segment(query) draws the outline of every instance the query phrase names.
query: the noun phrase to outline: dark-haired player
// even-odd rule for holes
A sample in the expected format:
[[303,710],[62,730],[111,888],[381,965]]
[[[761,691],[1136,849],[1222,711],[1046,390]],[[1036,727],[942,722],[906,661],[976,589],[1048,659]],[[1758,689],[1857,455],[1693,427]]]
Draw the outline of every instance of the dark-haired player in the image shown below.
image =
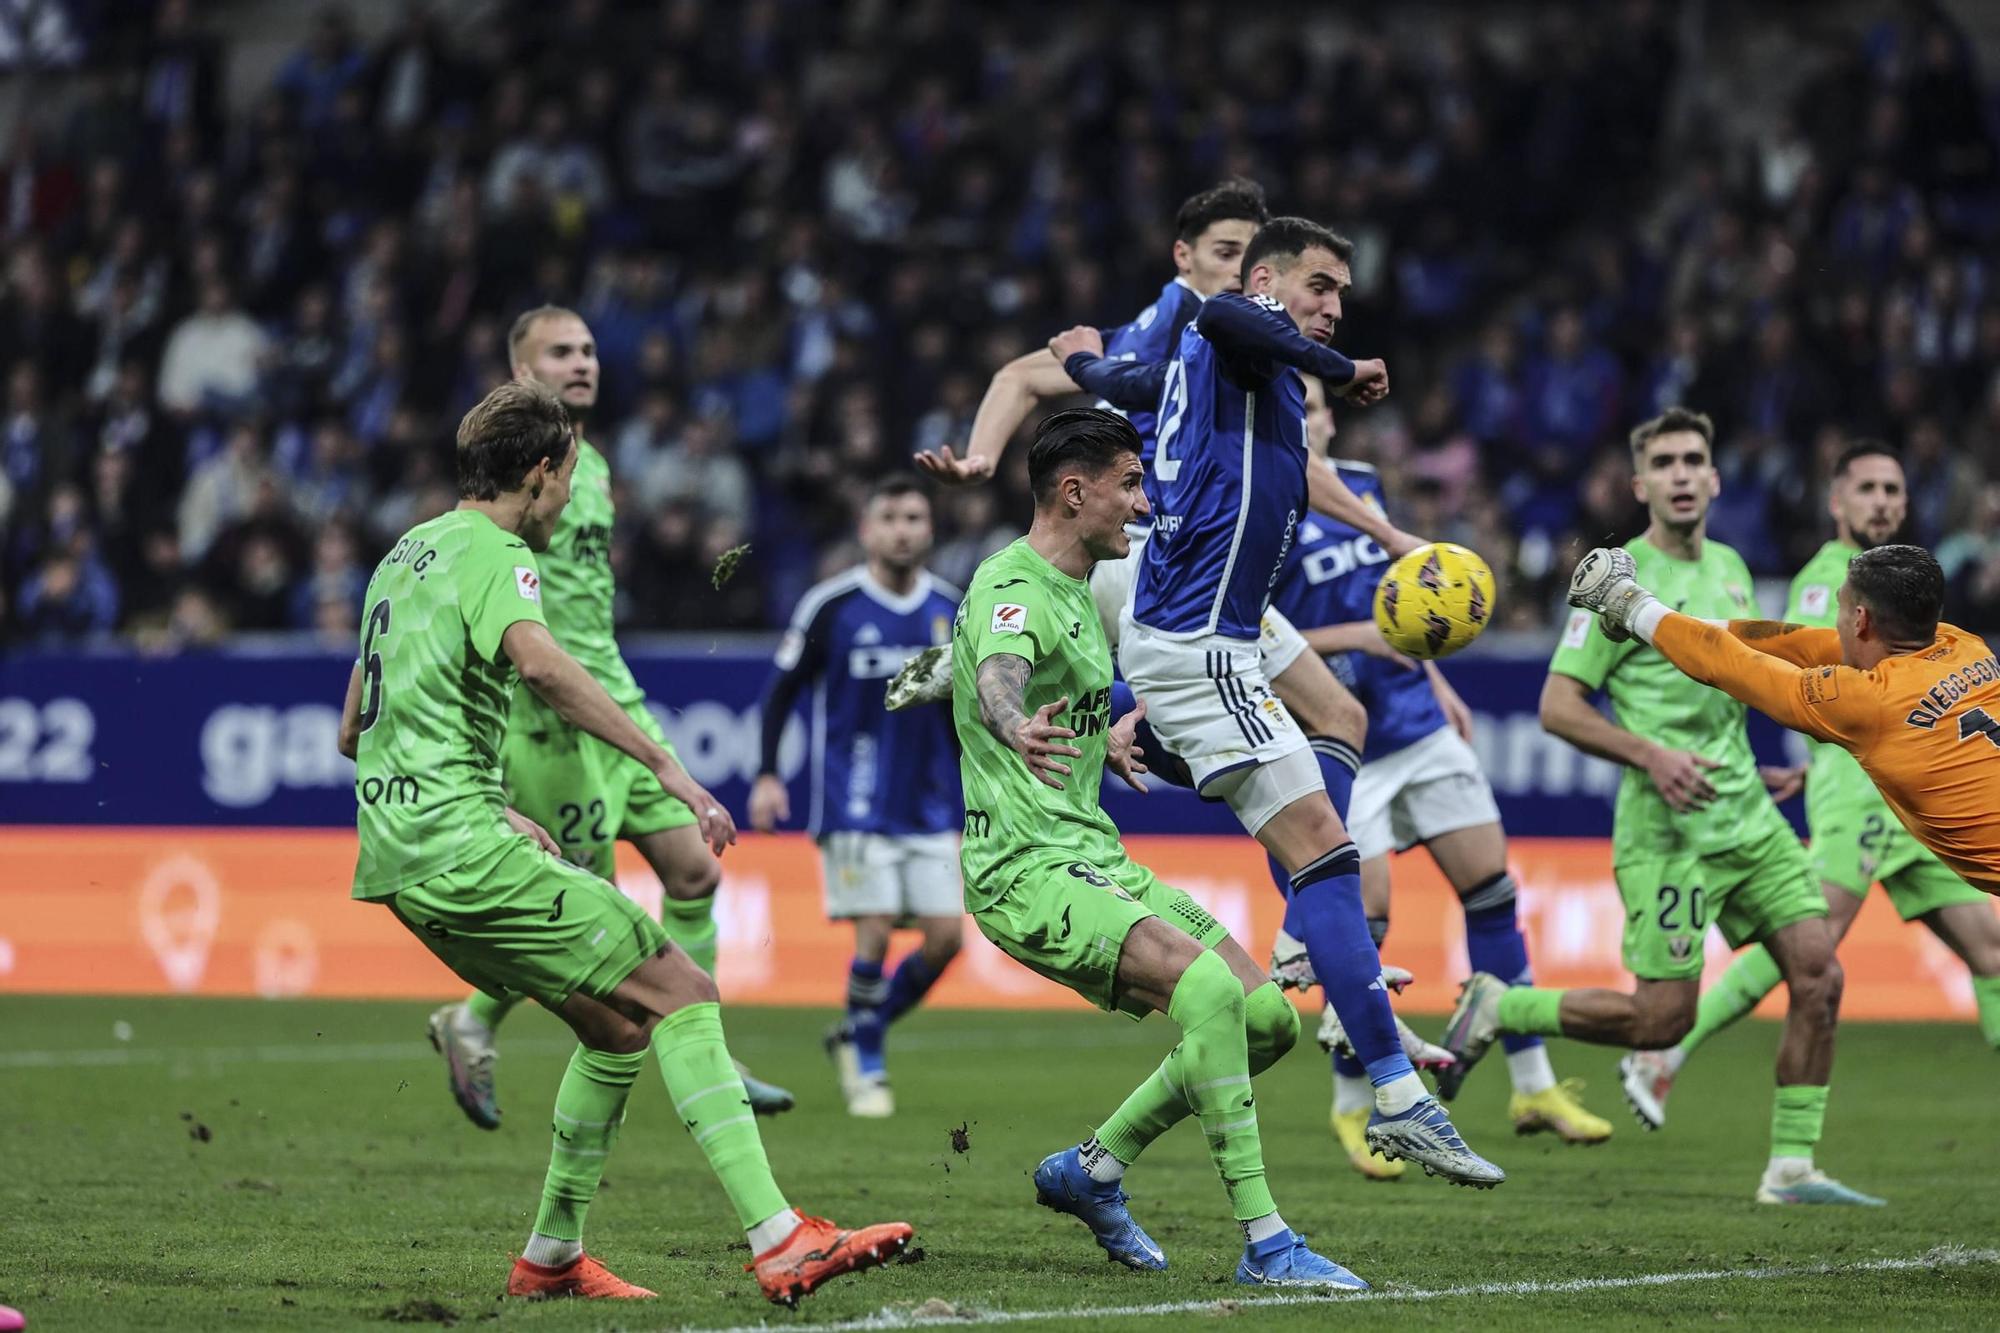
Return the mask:
[[[1829,905],[1829,927],[1837,944],[1847,933],[1872,886],[1879,881],[1902,921],[1921,921],[1968,965],[1982,1032],[1989,1044],[2000,1049],[2000,917],[1986,895],[1969,885],[1904,827],[1852,755],[1837,744],[1810,739],[1811,764],[1804,774],[1810,857]],[[1839,616],[1838,595],[1853,557],[1892,542],[1905,524],[1908,491],[1899,459],[1886,445],[1864,442],[1848,448],[1836,462],[1828,503],[1837,532],[1792,581],[1785,620],[1804,626],[1835,629]],[[1666,1099],[1680,1065],[1702,1042],[1748,1013],[1779,983],[1778,970],[1767,950],[1759,946],[1746,950],[1702,997],[1696,1024],[1679,1045],[1660,1052],[1633,1052],[1620,1065],[1627,1099],[1649,1128],[1664,1124]]]
[[[1348,283],[1352,243],[1305,218],[1281,218],[1262,227],[1243,254],[1243,293],[1221,293],[1202,304],[1165,369],[1149,492],[1156,498],[1153,529],[1120,623],[1118,662],[1164,747],[1185,763],[1201,796],[1226,802],[1289,876],[1285,933],[1302,943],[1316,977],[1368,1070],[1376,1101],[1367,1140],[1387,1158],[1408,1157],[1458,1183],[1490,1188],[1505,1174],[1469,1149],[1417,1076],[1397,1030],[1360,896],[1359,861],[1311,741],[1271,687],[1261,637],[1270,595],[1309,496],[1303,374],[1317,375],[1333,392],[1366,404],[1387,394],[1387,369],[1380,360],[1354,362],[1328,346]],[[1309,653],[1303,657],[1331,680],[1324,663]],[[1342,765],[1339,779],[1351,785],[1354,765]]]
[[[1551,662],[1540,702],[1543,727],[1579,749],[1626,765],[1615,809],[1612,870],[1625,912],[1623,963],[1638,980],[1633,991],[1513,986],[1485,971],[1468,978],[1442,1043],[1460,1058],[1451,1074],[1460,1079],[1499,1034],[1557,1036],[1636,1049],[1660,1049],[1678,1042],[1696,1021],[1705,934],[1715,925],[1733,947],[1762,942],[1782,969],[1790,1001],[1776,1061],[1770,1157],[1755,1199],[1772,1204],[1880,1204],[1818,1171],[1813,1159],[1825,1118],[1842,978],[1825,920],[1828,911],[1803,848],[1767,791],[1749,745],[1741,705],[1692,681],[1648,644],[1592,633],[1587,612],[1572,616]],[[1695,614],[1741,617],[1753,611],[1751,575],[1736,551],[1706,536],[1706,517],[1721,485],[1712,454],[1713,426],[1701,413],[1675,408],[1633,429],[1634,494],[1648,508],[1649,526],[1621,552],[1658,590]],[[1598,712],[1590,696],[1601,689],[1610,697],[1614,718]]]
[[[713,910],[721,865],[697,832],[695,814],[627,755],[566,723],[533,691],[516,691],[500,762],[511,806],[551,831],[566,858],[615,884],[615,842],[628,840],[641,852],[662,885],[662,926],[705,973],[714,974],[717,936]],[[671,756],[674,752],[616,644],[610,539],[614,520],[611,474],[604,458],[583,435],[597,400],[600,370],[594,335],[579,315],[563,307],[541,306],[520,314],[509,331],[508,350],[513,377],[542,384],[560,397],[571,418],[576,458],[573,490],[537,566],[552,636],[591,673],[640,729]],[[473,1123],[491,1130],[501,1123],[495,1081],[496,1031],[520,997],[476,992],[431,1014],[428,1037],[445,1060],[453,1097]],[[791,1093],[744,1073],[745,1087],[758,1114],[775,1114],[793,1106]]]
[[[1139,434],[1150,500],[1156,508],[1161,494],[1154,467],[1161,385],[1185,330],[1209,298],[1242,289],[1244,254],[1268,216],[1264,193],[1254,182],[1233,178],[1186,200],[1176,216],[1175,277],[1132,322],[1111,330],[1073,329],[1052,339],[1049,350],[1024,354],[996,374],[975,419],[966,457],[956,459],[947,447],[918,457],[918,466],[948,484],[989,478],[1003,449],[1037,402],[1089,389],[1128,416]],[[1258,626],[1262,672],[1304,731],[1339,805],[1352,781],[1366,727],[1366,714],[1333,677],[1282,613],[1270,608]],[[1092,590],[1109,642],[1118,649],[1121,615],[1132,598],[1149,526],[1136,523],[1131,549],[1122,559],[1099,562],[1091,577]],[[1414,547],[1418,542],[1354,499],[1328,469],[1317,469],[1312,479],[1314,502],[1375,536],[1395,555]],[[949,655],[919,658],[892,686],[892,699],[921,699],[942,692],[949,677]],[[1087,361],[1125,373],[1114,383],[1102,383],[1084,368]]]
[[1048,1156],[1034,1172],[1039,1203],[1083,1220],[1112,1259],[1135,1269],[1164,1269],[1168,1259],[1126,1209],[1121,1177],[1146,1146],[1183,1118],[1196,1117],[1245,1238],[1238,1283],[1366,1289],[1366,1283],[1307,1247],[1278,1213],[1265,1173],[1251,1079],[1289,1050],[1299,1034],[1296,1010],[1212,915],[1130,859],[1099,799],[1105,769],[1142,791],[1144,767],[1132,738],[1144,708],[1112,718],[1112,658],[1087,581],[1092,565],[1127,553],[1129,523],[1148,516],[1138,436],[1126,420],[1106,410],[1056,412],[1041,423],[1028,459],[1036,509],[1030,532],[981,563],[958,610],[954,633],[952,704],[966,802],[962,863],[967,906],[983,934],[1011,957],[1100,1006],[1139,1018],[1159,1010],[1181,1029],[1181,1038],[1157,1070],[1083,1143]]
[[677,1117],[710,1164],[747,1233],[757,1279],[770,1300],[792,1303],[831,1277],[878,1263],[907,1243],[912,1229],[900,1222],[847,1231],[793,1209],[773,1179],[744,1088],[727,1053],[714,984],[643,910],[602,879],[560,858],[547,832],[507,807],[499,768],[512,695],[523,682],[565,722],[627,755],[693,812],[703,844],[715,855],[736,839],[732,819],[548,631],[537,554],[547,549],[569,498],[577,454],[569,415],[555,391],[531,381],[499,386],[463,418],[457,436],[458,507],[409,530],[376,567],[367,588],[359,651],[343,703],[339,748],[356,762],[359,850],[352,896],[385,907],[447,966],[486,995],[528,995],[568,1023],[580,1041],[555,1097],[551,1162],[530,1237],[506,1284],[511,1296],[651,1297],[654,1293],[616,1277],[583,1251],[583,1225],[649,1045],[655,1052]]
[[[854,925],[855,949],[848,976],[847,1013],[827,1037],[849,1113],[870,1118],[894,1114],[884,1052],[886,1027],[915,1008],[959,950],[963,915],[957,836],[962,810],[949,713],[937,706],[888,713],[883,684],[920,650],[947,642],[961,593],[923,568],[934,543],[930,500],[918,480],[904,473],[877,483],[863,507],[858,532],[866,562],[810,588],[799,601],[780,646],[764,703],[760,768],[750,795],[750,823],[767,831],[791,816],[786,788],[777,771],[781,736],[795,701],[811,685],[809,830],[821,846],[826,912]],[[892,933],[899,925],[915,925],[923,939],[891,972],[884,969]]]

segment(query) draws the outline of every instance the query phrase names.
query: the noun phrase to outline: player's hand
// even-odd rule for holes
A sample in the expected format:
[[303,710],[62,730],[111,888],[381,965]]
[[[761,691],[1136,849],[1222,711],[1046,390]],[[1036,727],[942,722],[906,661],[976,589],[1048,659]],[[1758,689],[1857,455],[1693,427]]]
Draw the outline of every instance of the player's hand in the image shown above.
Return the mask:
[[1100,357],[1104,354],[1101,334],[1095,327],[1079,324],[1051,338],[1048,345],[1058,364],[1066,364],[1068,358],[1079,352],[1087,352]]
[[1797,795],[1804,789],[1807,765],[1793,766],[1759,766],[1759,773],[1774,802],[1781,803]]
[[949,444],[933,450],[919,452],[913,457],[918,469],[940,483],[946,485],[971,485],[989,480],[994,475],[994,462],[991,458],[969,454],[962,458],[956,456]]
[[1059,761],[1063,757],[1081,757],[1081,749],[1061,743],[1077,736],[1074,730],[1056,725],[1052,719],[1066,710],[1070,702],[1067,695],[1060,699],[1042,706],[1031,717],[1023,719],[1014,730],[1012,743],[1038,781],[1060,791],[1064,787],[1055,777],[1070,775],[1070,768]]
[[1656,748],[1646,765],[1647,773],[1670,807],[1676,812],[1687,813],[1704,808],[1716,798],[1716,792],[1705,773],[1720,767],[1720,763],[1686,751],[1662,748]]
[[1142,761],[1144,750],[1135,741],[1136,728],[1147,712],[1144,699],[1138,699],[1134,708],[1115,723],[1107,734],[1107,766],[1131,788],[1143,794],[1149,789],[1139,777],[1149,771]]
[[766,773],[755,778],[749,797],[749,819],[752,827],[761,832],[771,832],[777,825],[790,819],[789,796],[785,783],[777,775]]
[[719,857],[737,838],[737,830],[732,815],[705,789],[693,781],[675,764],[670,771],[657,774],[663,787],[669,794],[683,801],[696,816],[699,833],[714,855]]
[[1359,405],[1368,405],[1379,401],[1388,395],[1389,385],[1386,363],[1380,358],[1354,361],[1355,373],[1350,381],[1334,390],[1334,396],[1344,398]]
[[529,836],[545,852],[559,857],[563,854],[561,847],[541,825],[509,807],[505,812],[508,823],[517,832]]

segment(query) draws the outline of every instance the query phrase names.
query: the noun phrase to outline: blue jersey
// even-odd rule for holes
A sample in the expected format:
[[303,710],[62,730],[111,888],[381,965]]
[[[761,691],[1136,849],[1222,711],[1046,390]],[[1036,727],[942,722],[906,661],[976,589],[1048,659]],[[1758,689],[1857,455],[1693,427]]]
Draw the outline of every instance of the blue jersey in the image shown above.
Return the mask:
[[1304,390],[1301,368],[1341,385],[1352,379],[1355,367],[1345,357],[1304,337],[1282,305],[1269,297],[1221,294],[1206,301],[1182,336],[1161,390],[1157,447],[1151,471],[1157,487],[1153,531],[1136,578],[1134,621],[1168,637],[1193,638],[1211,635],[1252,643],[1307,497]]
[[[1150,366],[1172,361],[1183,330],[1195,319],[1203,299],[1179,277],[1164,285],[1157,299],[1129,323],[1103,332],[1104,360]],[[1146,468],[1149,499],[1157,498],[1152,492],[1152,466],[1156,444],[1157,398],[1151,398],[1146,407],[1133,407],[1124,411],[1141,438],[1141,462]],[[1098,405],[1121,411],[1119,403],[1104,401]]]
[[912,592],[900,598],[883,589],[861,565],[813,587],[801,598],[778,650],[775,672],[764,701],[761,772],[777,773],[779,741],[794,702],[810,683],[810,833],[863,832],[897,837],[955,831],[963,820],[957,750],[948,706],[938,703],[891,714],[884,705],[887,683],[919,650],[948,642],[961,593],[922,571]]
[[[1371,537],[1329,516],[1313,513],[1299,523],[1296,542],[1285,560],[1271,604],[1302,630],[1372,619],[1375,593],[1390,558]],[[1368,711],[1368,732],[1362,755],[1364,763],[1381,758],[1430,735],[1448,724],[1423,668],[1408,668],[1356,650],[1328,655],[1328,665]],[[1375,469],[1361,465],[1339,464],[1341,478],[1358,498],[1379,509],[1382,491]]]

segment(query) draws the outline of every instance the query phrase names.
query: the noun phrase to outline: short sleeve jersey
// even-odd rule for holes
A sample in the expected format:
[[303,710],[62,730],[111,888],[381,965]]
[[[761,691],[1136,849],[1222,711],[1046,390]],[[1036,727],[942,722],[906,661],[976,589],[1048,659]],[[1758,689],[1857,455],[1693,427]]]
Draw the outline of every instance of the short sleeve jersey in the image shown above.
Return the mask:
[[[1666,748],[1688,751],[1721,765],[1705,774],[1718,795],[1703,811],[1674,813],[1646,773],[1629,767],[1624,771],[1615,804],[1614,857],[1680,848],[1700,852],[1734,845],[1747,818],[1765,818],[1774,808],[1760,778],[1745,727],[1745,706],[1722,692],[1687,677],[1656,650],[1635,638],[1616,644],[1600,632],[1595,615],[1579,609],[1570,616],[1549,671],[1574,678],[1593,691],[1606,692],[1618,725]],[[1638,581],[1670,608],[1695,617],[1719,620],[1750,618],[1756,614],[1749,571],[1736,551],[1720,542],[1705,539],[1699,559],[1686,561],[1669,556],[1641,537],[1625,545],[1636,563]]]
[[[961,748],[960,766],[966,812],[961,857],[966,906],[975,912],[991,904],[1009,886],[1017,859],[1031,852],[1060,849],[1100,865],[1118,865],[1125,859],[1117,829],[1100,804],[1100,785],[1106,754],[1113,666],[1110,650],[1087,582],[1057,570],[1021,538],[988,558],[978,567],[960,605],[953,631],[953,722]],[[1029,770],[1020,755],[991,734],[982,719],[977,686],[979,666],[1002,653],[1028,660],[1030,672],[1022,707],[1028,716],[1045,704],[1067,697],[1069,704],[1055,720],[1078,733],[1070,743],[1083,753],[1065,761],[1071,770],[1060,790],[1043,785]]]
[[541,579],[534,552],[479,511],[450,511],[410,530],[379,563],[368,584],[360,642],[362,689],[356,784],[360,849],[352,896],[365,899],[383,898],[459,866],[510,834],[498,761],[517,675],[500,647],[505,630],[519,621],[544,622]]
[[609,557],[615,516],[609,466],[600,452],[579,438],[569,502],[562,513],[548,547],[539,558],[549,629],[559,645],[576,658],[622,707],[639,703],[645,696],[619,652],[615,638],[615,581]]
[[863,565],[813,587],[800,600],[774,663],[780,672],[802,671],[815,682],[809,708],[810,834],[856,832],[898,837],[947,833],[958,825],[961,808],[957,763],[949,718],[941,704],[888,712],[885,701],[886,683],[919,651],[948,641],[960,592],[922,571],[910,593],[899,596],[878,584]]

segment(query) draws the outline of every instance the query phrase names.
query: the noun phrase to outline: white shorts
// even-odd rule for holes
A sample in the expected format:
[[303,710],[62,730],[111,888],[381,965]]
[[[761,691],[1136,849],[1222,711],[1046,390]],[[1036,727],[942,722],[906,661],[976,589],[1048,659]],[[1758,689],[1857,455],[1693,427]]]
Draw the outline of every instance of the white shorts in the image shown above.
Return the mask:
[[1147,719],[1164,747],[1187,763],[1198,790],[1206,794],[1211,782],[1229,772],[1273,763],[1293,753],[1310,750],[1308,739],[1267,684],[1257,643],[1210,636],[1189,640],[1169,639],[1133,622],[1128,608],[1123,618],[1118,663],[1133,692],[1148,704]]
[[[1088,581],[1111,649],[1116,653],[1120,641],[1122,615],[1131,604],[1148,531],[1133,531],[1130,552],[1119,560],[1098,562],[1092,569]],[[1265,681],[1276,679],[1308,649],[1305,639],[1282,612],[1267,607],[1260,621],[1259,649]]]
[[1472,749],[1449,725],[1401,749],[1363,764],[1354,784],[1347,826],[1363,861],[1401,850],[1453,831],[1499,822],[1500,816],[1491,788]]
[[923,835],[895,836],[856,832],[835,832],[820,838],[826,913],[833,920],[876,915],[892,916],[901,924],[920,916],[960,916],[964,911],[960,871],[958,835],[949,832]]

